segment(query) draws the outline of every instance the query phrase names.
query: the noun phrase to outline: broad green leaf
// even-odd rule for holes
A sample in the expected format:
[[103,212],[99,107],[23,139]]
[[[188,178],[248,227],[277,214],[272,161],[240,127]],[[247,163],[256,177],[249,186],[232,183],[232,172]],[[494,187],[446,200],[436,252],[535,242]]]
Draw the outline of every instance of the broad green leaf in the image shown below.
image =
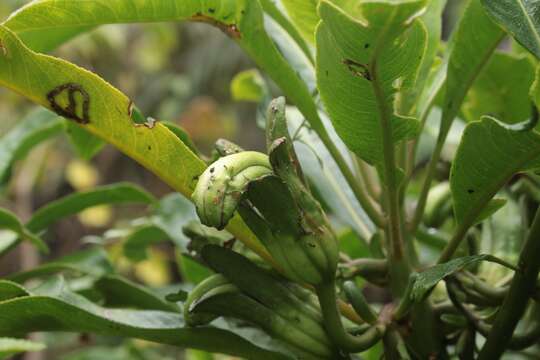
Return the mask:
[[196,285],[214,273],[208,268],[209,267],[204,266],[199,262],[186,255],[183,255],[178,252],[177,255],[177,262],[178,262],[182,277],[185,281]]
[[443,109],[440,137],[446,137],[454,119],[459,112],[463,101],[469,89],[481,71],[504,36],[504,32],[487,16],[479,0],[470,0],[452,36],[448,50],[447,69],[445,93],[442,109]]
[[5,280],[0,280],[0,302],[2,301],[29,295],[29,292],[23,287],[19,284],[11,281]]
[[40,231],[45,229],[53,223],[65,217],[76,214],[83,210],[94,206],[106,204],[122,204],[133,203],[152,204],[155,200],[153,196],[137,186],[127,183],[119,183],[100,187],[87,191],[74,193],[57,200],[50,202],[36,211],[28,222],[26,226],[34,231]]
[[[55,0],[42,0],[23,7],[6,21],[4,25],[20,36],[22,41],[31,48],[40,51],[47,51],[78,34],[100,25],[107,24],[185,20],[202,21],[218,27],[236,41],[253,59],[282,89],[287,95],[302,111],[317,132],[324,133],[315,105],[306,86],[300,79],[294,66],[295,58],[286,59],[280,51],[300,48],[291,36],[271,16],[265,16],[259,1],[245,0],[234,1],[226,0],[211,0],[203,2],[192,0],[177,0],[164,2],[160,0],[122,0],[113,2],[105,0],[98,0],[82,4],[78,1],[66,0],[59,2]],[[291,40],[289,46],[278,49],[270,36],[277,36],[283,39],[283,34],[275,34],[276,31],[285,33]],[[296,57],[307,57],[301,49],[301,55],[295,52]],[[266,25],[272,25],[270,29],[266,29]],[[60,29],[56,24],[63,24]],[[288,60],[294,65],[289,65]]]
[[30,279],[44,276],[61,272],[68,272],[78,274],[83,274],[98,277],[108,273],[112,273],[113,269],[105,251],[101,248],[92,248],[87,250],[79,251],[38,266],[30,270],[9,275],[7,279],[15,282],[22,283]]
[[361,21],[349,17],[338,8],[326,1],[321,2],[319,10],[322,20],[317,31],[317,80],[322,99],[338,134],[354,153],[371,164],[381,164],[383,159],[383,119],[391,126],[393,144],[416,135],[418,124],[417,120],[399,115],[394,111],[394,99],[401,86],[407,88],[413,84],[426,46],[426,35],[424,26],[413,18],[423,9],[425,2],[420,0],[401,3],[390,2],[362,3],[362,12],[365,19]]
[[296,25],[302,35],[308,42],[313,44],[315,41],[315,29],[320,19],[317,12],[317,7],[320,0],[281,0],[281,2],[285,8],[291,19]]
[[0,302],[0,336],[16,333],[27,333],[37,331],[56,331],[81,332],[113,336],[132,337],[170,345],[193,348],[247,358],[258,359],[284,359],[288,358],[278,353],[260,348],[244,338],[229,331],[213,327],[186,328],[180,314],[151,310],[137,310],[115,309],[101,307],[80,296],[69,291],[62,280],[57,280],[32,291],[35,295]]
[[514,123],[521,122],[529,118],[531,113],[530,102],[528,95],[530,87],[534,79],[534,69],[530,61],[524,56],[519,57],[507,53],[495,52],[478,76],[471,88],[462,106],[462,110],[465,121],[478,121],[482,115],[491,115],[506,123]]
[[18,339],[2,337],[0,340],[0,359],[8,359],[9,357],[19,353],[28,352],[40,351],[46,348],[45,344],[38,342],[21,339]]
[[418,274],[414,283],[411,295],[412,301],[421,301],[438,282],[451,275],[463,269],[467,266],[486,259],[489,255],[476,255],[464,257],[454,259],[446,263],[436,265],[425,270],[419,273]]
[[[90,121],[83,125],[85,129],[115,146],[140,163],[185,196],[190,196],[196,183],[196,179],[207,166],[183,142],[162,124],[135,125],[131,117],[133,108],[131,101],[123,94],[93,74],[65,61],[32,52],[8,28],[0,26],[0,39],[6,54],[0,57],[0,84],[18,92],[41,105],[52,108],[52,94],[66,106],[68,93],[75,93],[75,117]],[[27,6],[8,20],[9,25],[23,32],[26,27],[31,27],[32,31],[26,33],[28,41],[33,35],[39,44],[50,31],[42,31],[63,23],[62,31],[68,32],[85,27],[107,23],[143,21],[160,21],[190,18],[199,13],[195,18],[219,25],[235,38],[240,32],[243,45],[254,58],[302,108],[314,127],[319,120],[316,108],[306,87],[296,76],[261,28],[262,12],[257,2],[235,3],[215,0],[202,9],[200,2],[167,3],[152,1],[147,3],[141,0],[134,4],[128,0],[116,3],[118,12],[110,9],[111,2],[101,0],[96,2],[84,2],[84,9],[79,2],[68,1],[54,2],[54,12],[49,6],[53,1],[45,0]],[[270,261],[269,255],[237,215],[230,223],[228,229],[254,251]],[[217,23],[211,17],[228,17],[233,14],[227,24]],[[219,9],[211,4],[223,4]]]
[[540,8],[537,1],[533,0],[482,0],[482,4],[490,16],[510,34],[523,46],[540,59]]
[[33,111],[23,119],[12,129],[0,139],[0,181],[6,181],[14,161],[23,157],[34,147],[43,141],[48,139],[55,135],[59,134],[64,128],[64,120],[57,115],[44,109],[38,109]]
[[71,122],[67,122],[66,127],[66,131],[70,140],[74,147],[78,155],[83,159],[88,160],[92,158],[104,147],[105,143],[103,140],[93,135],[82,128],[78,126]]
[[517,131],[502,123],[492,118],[484,117],[481,121],[473,122],[466,127],[452,167],[450,180],[454,205],[454,211],[457,223],[466,227],[474,224],[479,216],[493,197],[510,179],[516,173],[540,168],[540,135],[532,131]]
[[[0,208],[0,229],[6,229],[11,231],[17,234],[21,238],[29,241],[41,251],[46,253],[49,251],[48,247],[44,241],[36,235],[29,229],[23,225],[16,215],[5,209]],[[9,244],[6,248],[12,247]]]
[[153,290],[132,282],[129,280],[117,275],[106,275],[97,280],[94,284],[94,288],[104,297],[104,306],[113,307],[117,307],[134,308],[144,310],[156,310],[174,312],[179,312],[179,307],[175,304],[167,301],[163,298],[157,295]]

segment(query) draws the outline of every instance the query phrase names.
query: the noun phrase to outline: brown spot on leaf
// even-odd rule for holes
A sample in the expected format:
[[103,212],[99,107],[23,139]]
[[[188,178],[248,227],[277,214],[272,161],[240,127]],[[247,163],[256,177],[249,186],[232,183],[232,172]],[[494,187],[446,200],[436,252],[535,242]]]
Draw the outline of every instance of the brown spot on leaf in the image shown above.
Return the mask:
[[[61,116],[75,121],[80,124],[87,124],[90,122],[89,115],[89,110],[90,98],[88,92],[85,91],[81,85],[73,83],[66,83],[55,88],[49,92],[46,96],[53,111],[54,111]],[[62,107],[57,101],[57,97],[64,92],[67,92],[68,100],[68,104],[66,107]],[[82,97],[82,115],[77,114],[77,105],[75,95],[78,92]]]
[[343,59],[342,62],[353,74],[353,75],[364,78],[369,81],[371,81],[371,75],[369,71],[368,66],[365,64],[359,63],[353,60],[349,59]]
[[190,18],[194,21],[207,23],[217,27],[230,37],[234,39],[241,39],[241,33],[236,24],[226,24],[215,19],[211,17],[204,15],[198,12]]

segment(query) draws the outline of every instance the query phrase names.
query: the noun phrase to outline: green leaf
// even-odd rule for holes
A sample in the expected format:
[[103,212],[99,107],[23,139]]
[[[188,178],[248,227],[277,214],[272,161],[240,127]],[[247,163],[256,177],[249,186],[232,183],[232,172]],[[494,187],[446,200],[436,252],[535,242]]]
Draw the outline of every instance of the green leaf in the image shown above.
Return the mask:
[[485,117],[480,121],[470,123],[465,130],[452,167],[450,180],[454,206],[454,211],[457,223],[466,227],[473,225],[493,197],[510,179],[516,173],[540,168],[540,135],[532,131],[517,131],[493,118]]
[[28,222],[27,227],[37,232],[45,229],[53,223],[65,217],[76,214],[85,209],[96,206],[106,204],[121,204],[134,203],[151,204],[156,201],[152,195],[140,188],[130,183],[118,183],[95,188],[87,191],[74,193],[57,200],[50,202],[36,211]]
[[231,83],[231,93],[233,100],[238,101],[261,102],[265,96],[268,96],[264,80],[258,70],[254,69],[246,70],[236,74]]
[[486,259],[489,255],[476,255],[464,257],[454,259],[446,263],[436,265],[418,273],[412,289],[411,296],[412,300],[417,302],[422,301],[432,288],[437,285],[438,282],[451,275],[463,269],[467,266]]
[[[299,107],[318,133],[325,133],[317,113],[316,106],[306,85],[299,76],[294,66],[302,57],[307,59],[307,55],[279,23],[271,17],[265,17],[259,1],[245,0],[234,1],[220,0],[210,0],[203,3],[193,0],[179,2],[164,2],[160,0],[121,0],[114,3],[106,0],[99,0],[82,4],[78,2],[66,1],[59,3],[55,0],[46,0],[32,3],[18,11],[3,24],[21,37],[21,40],[31,48],[38,51],[47,51],[80,33],[103,24],[184,20],[203,21],[218,27],[239,43],[252,58],[282,89],[293,102]],[[283,40],[290,39],[286,47],[283,41],[280,48],[270,36],[274,36]],[[287,54],[295,54],[287,59]],[[56,24],[63,24],[60,29]]]
[[516,123],[524,121],[530,117],[530,101],[528,95],[529,90],[534,78],[534,69],[530,61],[524,56],[519,57],[507,53],[495,52],[477,78],[471,88],[462,106],[462,111],[466,121],[478,121],[482,115],[489,115],[497,118],[506,123]]
[[82,159],[89,160],[92,158],[104,147],[105,143],[102,139],[98,138],[85,130],[83,128],[79,127],[71,122],[67,122],[66,127],[66,131],[70,140],[74,147],[77,153]]
[[[47,244],[40,238],[36,235],[28,228],[24,226],[16,216],[16,215],[5,209],[0,208],[0,229],[7,229],[14,232],[21,238],[29,241],[35,245],[39,250],[45,253],[49,251]],[[8,244],[5,249],[11,248],[13,244]]]
[[315,41],[315,29],[320,19],[317,12],[318,0],[282,0],[281,2],[285,8],[291,19],[303,36],[308,42],[313,44]]
[[[62,60],[35,53],[25,46],[15,34],[6,27],[0,25],[0,38],[5,52],[0,58],[0,85],[7,87],[46,107],[52,107],[51,101],[67,107],[68,93],[75,93],[75,113],[71,116],[89,123],[79,125],[115,146],[147,168],[184,196],[191,196],[198,177],[207,166],[174,134],[160,123],[141,125],[134,124],[131,115],[135,108],[126,96],[94,74]],[[84,9],[79,2],[65,1],[61,3],[45,0],[27,6],[10,18],[6,24],[25,36],[25,40],[34,44],[50,44],[53,39],[56,45],[75,33],[99,25],[107,23],[188,19],[204,20],[219,26],[235,38],[241,33],[241,43],[257,62],[273,76],[283,88],[316,122],[318,118],[315,106],[307,89],[273,45],[261,27],[263,15],[257,1],[229,2],[214,0],[202,7],[200,2],[191,1],[180,4],[151,1],[137,1],[137,7],[130,1],[114,2],[115,8],[111,9],[113,3],[103,0],[96,2],[84,2]],[[269,259],[268,254],[238,216],[230,222],[228,229],[250,248],[264,258]],[[60,23],[64,24],[60,30],[50,31]],[[227,16],[227,23],[219,22]],[[50,4],[55,4],[52,12]],[[54,94],[56,101],[50,99]]]
[[180,314],[151,310],[147,311],[105,308],[97,305],[80,296],[69,291],[62,280],[55,279],[53,283],[48,283],[33,291],[35,295],[0,302],[0,336],[16,333],[27,333],[37,331],[55,331],[82,332],[112,336],[132,337],[170,345],[193,348],[247,358],[258,359],[286,359],[286,357],[274,352],[259,347],[244,338],[229,331],[213,327],[186,328]]
[[482,0],[482,4],[490,16],[510,34],[523,46],[540,59],[540,9],[536,1],[524,0]]
[[[317,80],[322,99],[338,134],[352,151],[370,164],[381,164],[383,159],[382,120],[388,118],[392,133],[392,143],[415,136],[418,129],[418,121],[397,114],[394,109],[395,94],[399,93],[400,87],[408,88],[414,83],[426,45],[426,35],[424,26],[413,18],[424,8],[425,2],[419,0],[402,3],[388,2],[362,3],[363,21],[353,19],[326,1],[321,2],[319,10],[322,20],[317,32]],[[395,85],[397,79],[401,79],[397,89]]]
[[0,280],[0,302],[3,301],[24,296],[28,296],[29,292],[23,287],[20,284],[6,280]]
[[36,109],[31,112],[12,129],[0,139],[0,181],[6,181],[13,164],[16,160],[24,157],[31,149],[43,141],[48,139],[61,132],[64,128],[64,120],[57,115],[44,109]]
[[61,272],[68,272],[78,274],[90,275],[94,277],[98,277],[114,271],[105,251],[101,248],[91,248],[91,249],[79,251],[41,265],[27,271],[11,274],[7,278],[12,281],[22,283],[30,279],[44,276]]
[[453,121],[460,110],[463,101],[470,87],[490,58],[493,52],[504,36],[504,32],[487,16],[479,0],[470,0],[461,19],[453,33],[448,50],[447,71],[445,91],[440,137],[445,137],[451,127]]
[[153,290],[132,282],[120,276],[114,275],[106,275],[97,280],[94,284],[94,288],[103,296],[105,301],[104,305],[110,307],[119,307],[134,308],[144,310],[156,310],[174,312],[179,312],[179,307],[175,304],[167,301],[163,298],[155,294],[155,290]]
[[2,337],[0,340],[0,359],[6,359],[13,355],[20,353],[27,352],[41,351],[46,348],[45,344],[38,342],[20,339],[8,338]]

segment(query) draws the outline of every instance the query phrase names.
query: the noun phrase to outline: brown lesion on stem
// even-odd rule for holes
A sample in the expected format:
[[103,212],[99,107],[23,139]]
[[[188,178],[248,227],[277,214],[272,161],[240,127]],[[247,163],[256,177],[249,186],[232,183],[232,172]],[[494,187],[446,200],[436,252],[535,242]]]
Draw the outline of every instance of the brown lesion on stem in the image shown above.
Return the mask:
[[215,19],[199,12],[194,15],[191,18],[192,21],[203,22],[215,26],[221,30],[230,37],[234,39],[241,39],[241,33],[236,24],[226,24]]
[[[52,110],[61,116],[75,121],[80,124],[87,124],[90,122],[89,115],[89,111],[90,97],[88,93],[81,85],[74,83],[67,83],[59,86],[50,91],[46,96]],[[57,101],[57,97],[67,90],[68,104],[66,107],[62,107]],[[82,98],[82,106],[81,115],[77,114],[77,102],[75,96],[78,92]]]
[[353,75],[364,78],[369,81],[373,80],[370,73],[368,65],[360,63],[350,59],[344,59],[343,58],[342,63],[347,66],[348,70],[352,72],[354,74]]

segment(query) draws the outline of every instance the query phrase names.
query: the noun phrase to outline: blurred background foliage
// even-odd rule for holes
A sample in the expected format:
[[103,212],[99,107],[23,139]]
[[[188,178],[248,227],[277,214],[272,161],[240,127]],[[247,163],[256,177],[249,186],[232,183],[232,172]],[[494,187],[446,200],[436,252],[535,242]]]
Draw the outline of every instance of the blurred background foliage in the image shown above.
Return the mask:
[[[53,55],[66,59],[98,74],[133,99],[143,113],[156,119],[170,121],[182,126],[190,135],[199,149],[207,156],[217,138],[225,138],[235,142],[247,149],[264,150],[264,134],[256,125],[257,104],[247,102],[236,102],[231,98],[230,83],[236,74],[254,66],[238,46],[218,30],[207,25],[194,23],[161,23],[157,24],[104,26],[71,41],[54,51]],[[106,146],[97,153],[78,153],[67,137],[63,136],[44,142],[13,167],[10,180],[1,184],[0,206],[12,209],[22,220],[28,220],[35,209],[53,200],[74,192],[120,181],[134,182],[160,199],[172,190],[149,172],[110,146]],[[120,273],[148,286],[162,288],[190,276],[196,279],[206,276],[195,265],[187,266],[187,258],[179,265],[172,245],[164,243],[154,247],[141,257],[128,259],[122,250],[122,245],[129,232],[121,231],[151,212],[147,207],[135,205],[93,207],[53,225],[44,236],[51,248],[51,255],[39,256],[31,246],[23,243],[13,255],[0,260],[0,276],[29,269],[49,260],[59,258],[96,242],[104,244],[109,258]],[[77,360],[104,359],[114,360],[135,359],[213,359],[226,358],[195,351],[187,351],[142,341],[55,333],[39,336],[38,340],[47,344],[46,350],[26,354],[20,357],[28,360],[51,359]],[[26,100],[13,92],[0,88],[0,134],[4,134],[35,107]],[[458,16],[463,0],[452,0],[446,10],[444,35],[448,33]],[[1,0],[0,5],[0,18],[4,19],[12,12],[25,4],[28,0]]]

